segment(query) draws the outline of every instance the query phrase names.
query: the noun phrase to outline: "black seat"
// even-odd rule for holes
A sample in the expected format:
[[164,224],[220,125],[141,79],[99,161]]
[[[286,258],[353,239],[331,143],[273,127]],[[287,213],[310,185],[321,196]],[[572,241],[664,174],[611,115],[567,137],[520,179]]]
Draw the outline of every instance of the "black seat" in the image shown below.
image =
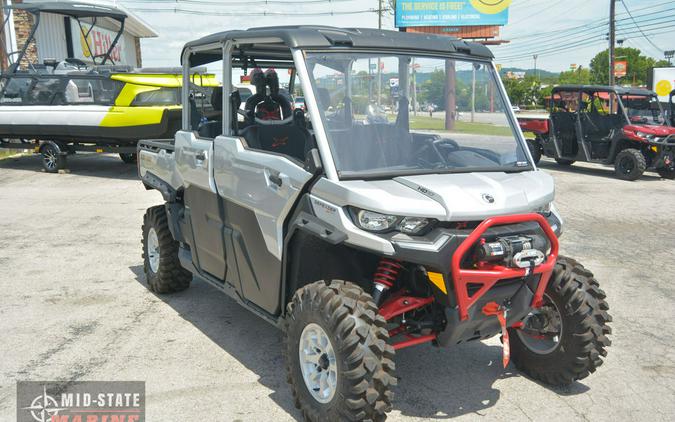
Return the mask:
[[211,97],[211,105],[215,113],[208,121],[200,123],[198,129],[198,133],[200,137],[213,138],[222,134],[222,102],[223,96],[222,87],[215,87],[212,92]]
[[296,124],[259,124],[250,126],[241,131],[241,135],[246,139],[249,147],[266,151],[287,155],[303,162],[305,161],[306,152],[312,147],[313,143],[311,134],[304,128]]

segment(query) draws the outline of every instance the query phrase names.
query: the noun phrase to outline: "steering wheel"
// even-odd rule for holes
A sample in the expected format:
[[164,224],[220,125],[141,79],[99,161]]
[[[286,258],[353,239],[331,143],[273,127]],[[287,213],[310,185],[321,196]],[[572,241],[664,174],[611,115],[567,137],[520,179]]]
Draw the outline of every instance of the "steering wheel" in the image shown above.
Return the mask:
[[[420,141],[426,143],[412,153],[411,164],[415,165],[421,168],[434,169],[439,169],[447,167],[447,159],[438,147],[439,144],[448,144],[455,149],[459,148],[458,144],[453,139],[433,137],[422,141]],[[436,161],[432,159],[436,157]]]

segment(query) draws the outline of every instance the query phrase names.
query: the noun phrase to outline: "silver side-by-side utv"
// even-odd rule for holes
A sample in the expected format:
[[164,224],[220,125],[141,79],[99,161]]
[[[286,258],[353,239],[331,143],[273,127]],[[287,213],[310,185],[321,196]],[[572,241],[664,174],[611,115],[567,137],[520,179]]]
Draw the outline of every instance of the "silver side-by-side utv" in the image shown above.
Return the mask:
[[[297,406],[307,420],[383,420],[392,406],[396,350],[423,343],[446,346],[502,335],[504,366],[511,360],[523,373],[551,385],[569,384],[597,370],[610,344],[608,304],[592,273],[574,260],[558,255],[562,221],[553,204],[553,178],[535,167],[487,48],[449,37],[376,30],[302,26],[262,28],[217,33],[186,44],[181,56],[184,70],[182,128],[172,140],[139,142],[139,173],[146,188],[160,190],[166,203],[148,209],[143,222],[143,264],[150,289],[161,294],[185,290],[194,277],[227,293],[243,306],[283,330],[287,374]],[[199,94],[189,82],[190,68],[209,65],[222,71],[223,82],[244,75],[257,90],[243,105],[237,91],[227,82],[209,98],[219,113],[204,117],[193,104]],[[304,97],[305,107],[294,107],[293,96]]]

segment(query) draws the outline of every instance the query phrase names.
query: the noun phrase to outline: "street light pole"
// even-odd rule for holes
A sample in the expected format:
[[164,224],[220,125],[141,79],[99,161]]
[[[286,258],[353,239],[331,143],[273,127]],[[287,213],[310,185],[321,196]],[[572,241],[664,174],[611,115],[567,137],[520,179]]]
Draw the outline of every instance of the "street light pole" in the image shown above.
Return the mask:
[[672,65],[671,59],[675,56],[675,50],[668,50],[664,52],[664,56],[666,60],[667,59],[669,63],[669,65]]
[[533,55],[534,63],[534,69],[535,77],[538,81],[539,78],[538,75],[537,67],[537,63],[538,55],[536,54]]

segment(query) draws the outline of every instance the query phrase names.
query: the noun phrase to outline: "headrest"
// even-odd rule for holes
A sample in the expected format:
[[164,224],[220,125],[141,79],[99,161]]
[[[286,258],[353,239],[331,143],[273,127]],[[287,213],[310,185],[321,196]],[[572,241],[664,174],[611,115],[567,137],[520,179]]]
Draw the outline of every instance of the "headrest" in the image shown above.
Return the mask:
[[250,81],[251,85],[255,86],[257,93],[264,95],[266,91],[266,77],[261,68],[256,67],[252,71],[250,77]]
[[273,68],[268,68],[265,74],[265,78],[267,85],[270,89],[270,95],[278,95],[279,91],[279,80],[278,76],[276,72]]

